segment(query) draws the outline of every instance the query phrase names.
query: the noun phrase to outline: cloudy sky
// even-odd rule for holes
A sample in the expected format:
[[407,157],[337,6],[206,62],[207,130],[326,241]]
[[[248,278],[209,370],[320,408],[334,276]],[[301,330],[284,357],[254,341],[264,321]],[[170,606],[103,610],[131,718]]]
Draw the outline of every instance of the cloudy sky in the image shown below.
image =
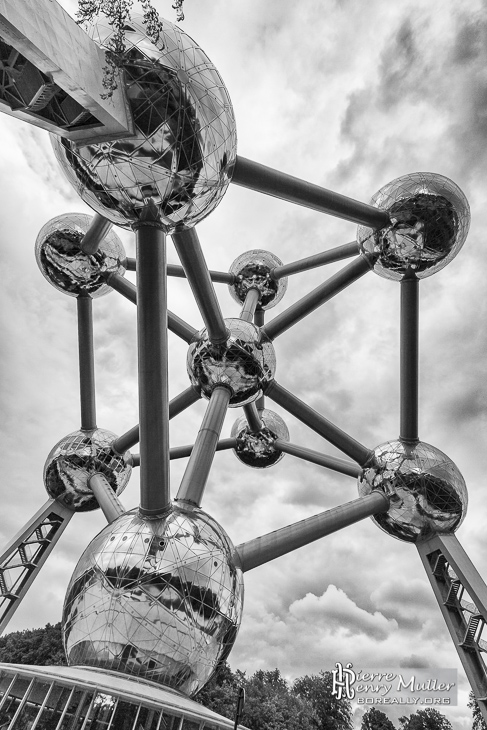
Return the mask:
[[[469,489],[469,513],[457,536],[482,574],[487,576],[485,473],[486,304],[487,154],[487,4],[478,0],[398,0],[300,0],[186,0],[184,29],[200,43],[223,75],[236,111],[239,154],[364,201],[389,180],[413,171],[434,171],[452,178],[466,193],[472,207],[472,225],[465,247],[447,268],[421,283],[420,438],[447,453],[462,471]],[[447,712],[457,730],[470,727],[471,717],[466,705],[468,686],[414,547],[392,539],[368,520],[246,574],[246,608],[230,664],[248,672],[278,667],[290,679],[351,661],[355,667],[459,667],[460,705]],[[0,289],[2,448],[4,469],[0,537],[6,542],[46,500],[41,476],[46,455],[60,438],[79,427],[76,301],[52,289],[37,269],[33,251],[37,232],[51,217],[71,211],[90,212],[60,174],[47,133],[7,117],[1,117],[2,161],[0,176],[2,285]],[[398,285],[370,273],[276,341],[278,381],[370,448],[398,436]],[[357,497],[355,480],[286,456],[277,466],[260,472],[241,465],[230,451],[217,454],[203,505],[238,543]],[[241,252],[254,248],[270,249],[285,263],[355,239],[356,226],[231,185],[219,208],[197,228],[210,268],[226,270]],[[99,426],[121,434],[137,423],[135,308],[114,292],[94,303]],[[65,590],[78,556],[106,522],[99,512],[75,516],[9,628],[15,630],[59,621]],[[269,319],[340,268],[340,264],[290,277],[288,293]],[[193,443],[206,405],[202,401],[171,422],[171,445]],[[184,280],[170,283],[170,308],[199,329],[203,324]],[[170,334],[170,396],[186,389],[185,344]],[[286,420],[294,443],[336,454],[322,439],[276,407]],[[238,308],[224,285],[216,284],[225,316],[238,316]],[[139,503],[136,472],[121,499],[129,509]],[[172,482],[174,494],[186,464],[173,461]],[[174,20],[171,0],[159,0],[161,15]],[[128,255],[135,255],[132,234],[120,231]],[[226,437],[239,412],[231,409],[223,429]],[[171,242],[168,260],[178,263]],[[73,13],[76,0],[61,3]]]

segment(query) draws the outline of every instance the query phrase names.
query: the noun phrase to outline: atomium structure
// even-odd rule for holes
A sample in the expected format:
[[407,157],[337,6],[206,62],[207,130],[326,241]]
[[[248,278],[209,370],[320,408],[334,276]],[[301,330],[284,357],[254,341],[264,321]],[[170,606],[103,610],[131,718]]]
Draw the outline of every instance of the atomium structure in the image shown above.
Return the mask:
[[[127,136],[76,143],[64,127],[53,138],[54,151],[69,181],[95,212],[94,218],[72,212],[57,216],[42,228],[35,244],[36,258],[43,276],[57,289],[77,299],[81,404],[81,427],[55,444],[45,462],[44,484],[50,498],[0,555],[0,627],[5,628],[74,513],[101,507],[109,523],[84,550],[68,586],[63,614],[64,643],[70,668],[95,669],[170,689],[180,696],[197,693],[232,650],[243,614],[243,573],[369,516],[387,535],[416,545],[456,649],[483,713],[487,717],[487,675],[481,631],[487,620],[487,589],[454,534],[466,515],[466,485],[456,465],[441,450],[418,439],[418,283],[446,266],[463,246],[469,228],[469,206],[460,188],[448,178],[432,173],[414,173],[389,182],[365,204],[237,156],[235,121],[228,92],[210,59],[185,33],[166,22],[163,43],[156,51],[146,41],[143,26],[135,20],[127,30],[127,48],[122,58],[123,84],[133,124]],[[390,279],[400,288],[400,436],[373,448],[361,443],[284,388],[277,380],[273,340],[368,272]],[[270,468],[288,454],[357,479],[359,496],[355,500],[236,546],[225,529],[201,508],[215,452],[232,448],[243,467]],[[209,272],[195,226],[218,206],[230,182],[358,224],[357,241],[284,265],[275,254],[256,248],[240,255],[226,272]],[[92,305],[93,299],[116,291],[137,305],[139,423],[120,437],[96,426]],[[342,270],[267,322],[264,314],[285,296],[288,275],[349,258]],[[230,728],[225,718],[190,720],[192,708],[186,704],[182,717],[157,711],[148,700],[123,728]],[[167,309],[167,275],[186,276],[206,327],[200,332]],[[194,446],[170,447],[168,421],[203,397],[209,402]],[[293,443],[284,420],[266,406],[270,399],[344,453],[340,459]],[[168,396],[168,329],[187,342],[188,388],[170,401]],[[29,704],[29,690],[12,695],[8,667],[2,676],[0,712],[14,706],[16,719]],[[119,498],[133,468],[140,468],[140,506],[127,511]],[[226,283],[241,308],[240,317],[224,318],[213,283]],[[111,224],[134,230],[137,258],[128,259]],[[170,487],[170,461],[190,457],[176,493]],[[90,37],[103,47],[112,29],[101,22],[90,29]],[[239,408],[230,438],[220,438],[228,407]],[[166,263],[166,235],[171,235],[182,266]],[[123,699],[98,705],[113,723]],[[137,271],[137,287],[125,277],[126,271]],[[47,698],[35,719],[41,729]],[[83,710],[86,721],[97,700]],[[129,453],[139,443],[140,454]]]

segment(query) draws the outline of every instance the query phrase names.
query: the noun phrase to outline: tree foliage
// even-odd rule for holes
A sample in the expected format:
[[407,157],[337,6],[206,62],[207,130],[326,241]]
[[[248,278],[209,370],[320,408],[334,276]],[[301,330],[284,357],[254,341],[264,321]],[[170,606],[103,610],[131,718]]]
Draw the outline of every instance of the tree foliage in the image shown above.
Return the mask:
[[35,665],[66,665],[66,660],[62,642],[61,623],[53,625],[48,624],[43,628],[10,633],[0,638],[0,661],[7,663]]
[[437,710],[432,708],[428,708],[423,710],[419,710],[407,717],[407,716],[399,718],[401,730],[452,730],[452,726],[449,720]]
[[372,707],[362,716],[361,726],[361,730],[395,730],[395,727],[391,720],[381,711],[373,707]]
[[[105,58],[107,65],[103,68],[104,76],[102,83],[107,92],[101,98],[110,98],[117,87],[117,69],[121,64],[122,55],[125,49],[125,26],[130,22],[133,0],[78,0],[77,22],[81,24],[93,22],[99,16],[105,16],[114,31],[107,43]],[[142,7],[144,23],[147,37],[159,48],[163,47],[160,38],[163,25],[156,10],[153,6],[151,0],[139,0]],[[175,0],[173,7],[176,11],[178,21],[184,20],[183,5],[184,0]]]
[[318,674],[299,678],[293,683],[293,692],[300,697],[311,702],[316,713],[318,721],[317,727],[321,730],[351,730],[353,726],[352,721],[352,710],[350,702],[345,699],[338,700],[332,693],[332,673],[322,671]]
[[473,717],[472,730],[487,730],[487,724],[484,719],[479,706],[474,695],[472,690],[469,695],[469,701],[467,706],[471,709]]

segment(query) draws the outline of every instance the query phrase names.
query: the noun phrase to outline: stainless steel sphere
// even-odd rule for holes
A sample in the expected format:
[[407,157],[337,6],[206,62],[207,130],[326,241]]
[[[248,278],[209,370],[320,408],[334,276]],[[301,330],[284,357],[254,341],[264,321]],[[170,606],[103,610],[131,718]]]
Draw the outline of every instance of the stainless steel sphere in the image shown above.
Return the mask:
[[98,503],[87,481],[98,472],[105,476],[114,492],[118,495],[122,492],[129,480],[132,469],[131,455],[128,451],[122,456],[112,451],[111,445],[116,437],[111,431],[101,429],[87,431],[79,430],[68,435],[59,441],[49,453],[44,468],[44,483],[49,496],[62,502],[70,509],[77,512],[90,511],[98,508]]
[[[199,46],[179,28],[165,20],[160,42],[157,48],[148,40],[142,20],[135,17],[125,30],[126,46],[122,61],[126,82],[126,93],[133,117],[135,136],[114,141],[78,147],[64,138],[51,135],[55,154],[68,179],[85,202],[115,224],[128,228],[138,220],[141,211],[150,198],[157,204],[161,220],[168,233],[176,228],[191,227],[208,215],[218,204],[227,189],[236,157],[236,132],[234,115],[229,95],[217,70]],[[98,19],[88,32],[102,47],[106,47],[114,32],[107,20]]]
[[267,251],[257,249],[242,253],[232,264],[228,272],[235,275],[235,283],[229,286],[230,295],[239,303],[244,303],[248,291],[253,288],[258,289],[260,296],[259,305],[264,310],[272,308],[282,299],[287,289],[288,277],[276,280],[271,277],[271,269],[282,265],[282,261],[275,255]]
[[140,516],[137,510],[126,513],[99,533],[84,552],[70,581],[63,610],[63,626],[64,642],[69,664],[94,666],[138,676],[169,686],[188,694],[194,694],[208,681],[218,662],[223,661],[231,650],[240,624],[243,600],[242,572],[234,561],[234,547],[223,529],[201,509],[174,505],[162,518],[150,519]]
[[258,433],[251,433],[246,417],[242,416],[235,421],[231,431],[231,437],[237,439],[237,445],[234,452],[238,459],[247,465],[256,468],[267,468],[280,461],[285,454],[273,445],[276,438],[289,441],[289,432],[285,423],[279,415],[267,408],[259,412],[264,427]]
[[199,390],[204,397],[209,398],[215,386],[221,384],[228,386],[232,393],[229,405],[233,407],[244,405],[253,401],[262,395],[266,386],[274,377],[276,366],[275,352],[272,343],[262,335],[257,327],[251,323],[238,319],[225,319],[228,332],[228,340],[221,344],[212,344],[208,338],[207,329],[200,331],[189,347],[187,358],[187,369],[192,385]]
[[383,187],[372,197],[371,204],[388,212],[392,223],[379,231],[363,226],[358,227],[357,240],[362,253],[377,256],[373,271],[385,278],[400,280],[406,275],[424,279],[443,268],[455,257],[465,241],[470,226],[470,211],[468,201],[459,187],[447,177],[433,173],[414,173],[397,178]]
[[408,445],[398,440],[382,444],[374,450],[374,456],[358,481],[359,495],[366,495],[377,489],[384,491],[390,496],[390,507],[388,512],[376,515],[372,518],[384,531],[401,540],[415,542],[428,538],[435,534],[451,534],[459,527],[465,515],[467,506],[467,492],[464,479],[455,464],[440,450],[424,442],[419,442],[415,445]]
[[105,280],[104,274],[111,273],[123,274],[125,270],[124,263],[126,256],[122,243],[116,233],[111,229],[94,254],[85,254],[81,249],[80,244],[92,221],[92,216],[78,213],[68,213],[56,217],[47,222],[38,234],[35,245],[36,260],[43,275],[55,288],[71,296],[88,295],[94,298],[102,296],[112,291]]

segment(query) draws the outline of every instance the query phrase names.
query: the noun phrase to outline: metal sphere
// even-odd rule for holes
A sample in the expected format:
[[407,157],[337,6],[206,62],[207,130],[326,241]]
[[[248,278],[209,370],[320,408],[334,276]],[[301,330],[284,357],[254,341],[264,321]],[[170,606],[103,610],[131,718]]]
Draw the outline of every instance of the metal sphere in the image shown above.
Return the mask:
[[275,352],[272,343],[264,336],[254,324],[238,319],[224,319],[228,330],[228,340],[220,344],[211,343],[206,329],[201,330],[190,345],[187,357],[187,369],[192,385],[199,390],[204,397],[209,398],[215,386],[221,384],[228,386],[232,393],[229,405],[233,407],[245,405],[255,400],[262,395],[265,388],[274,377],[276,366]]
[[259,306],[265,310],[271,308],[281,301],[287,289],[288,277],[276,280],[271,277],[271,269],[282,265],[282,261],[275,255],[267,251],[257,249],[242,253],[232,264],[228,272],[235,275],[235,283],[228,286],[231,295],[238,303],[243,303],[249,290],[253,288],[257,288],[260,294]]
[[[234,115],[229,95],[217,70],[199,46],[179,28],[165,20],[160,41],[156,47],[148,39],[141,18],[134,17],[125,29],[126,49],[122,56],[127,98],[132,112],[135,136],[123,139],[79,147],[63,138],[51,135],[55,154],[69,181],[87,204],[117,225],[128,228],[138,219],[149,198],[158,206],[161,221],[167,232],[191,227],[208,215],[219,203],[228,186],[236,157],[236,132]],[[105,49],[115,32],[106,19],[98,19],[88,32]]]
[[410,542],[416,542],[438,534],[449,534],[454,532],[462,522],[466,512],[467,502],[467,492],[464,479],[455,464],[440,450],[422,441],[412,446],[398,440],[382,444],[374,450],[374,455],[358,481],[359,495],[366,495],[377,489],[384,491],[390,498],[390,507],[388,512],[376,515],[372,518],[381,529],[398,539]]
[[238,459],[247,465],[256,468],[266,468],[272,466],[283,458],[284,453],[274,446],[275,439],[289,440],[289,432],[285,423],[279,415],[269,409],[263,409],[259,414],[263,423],[263,427],[258,433],[252,433],[245,416],[238,418],[231,429],[231,437],[238,441],[234,452]]
[[234,547],[222,527],[201,509],[175,505],[163,516],[157,519],[142,517],[136,509],[126,513],[99,533],[84,552],[70,581],[63,610],[63,626],[64,642],[69,664],[94,666],[123,672],[167,685],[188,694],[194,694],[207,682],[219,662],[224,661],[233,646],[240,624],[243,600],[242,572],[234,560]]
[[385,278],[397,280],[413,275],[420,279],[429,276],[443,268],[455,257],[465,241],[470,226],[470,211],[468,201],[459,187],[447,177],[433,173],[414,173],[397,178],[383,187],[372,197],[371,204],[388,212],[392,223],[380,230],[374,230],[364,226],[358,226],[357,240],[362,253],[377,256],[373,271]]
[[37,263],[44,277],[57,289],[71,296],[89,295],[93,298],[103,296],[112,290],[105,281],[104,274],[111,273],[123,274],[125,270],[123,263],[127,257],[122,244],[116,233],[111,230],[102,241],[95,254],[87,254],[82,251],[80,244],[92,221],[92,216],[78,213],[68,213],[56,217],[47,222],[38,234],[35,245],[35,252]]
[[44,468],[44,483],[49,496],[62,502],[70,509],[77,512],[91,511],[98,508],[98,503],[88,483],[90,478],[97,473],[104,475],[114,492],[118,495],[123,491],[131,475],[132,463],[130,451],[121,456],[112,451],[111,445],[116,437],[112,432],[102,429],[76,431],[66,436],[57,443],[48,455]]

